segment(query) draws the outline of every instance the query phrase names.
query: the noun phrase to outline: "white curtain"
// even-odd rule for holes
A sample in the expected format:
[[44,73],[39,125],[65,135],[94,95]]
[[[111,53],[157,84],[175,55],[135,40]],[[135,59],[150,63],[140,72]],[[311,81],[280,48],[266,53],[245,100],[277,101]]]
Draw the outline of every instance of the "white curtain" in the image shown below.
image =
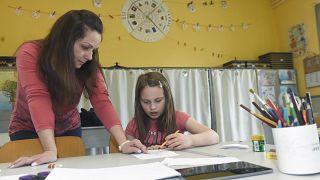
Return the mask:
[[[246,141],[250,140],[252,134],[263,134],[263,129],[260,122],[246,111],[238,105],[242,104],[254,111],[256,111],[251,102],[254,98],[252,94],[250,94],[249,89],[254,89],[257,93],[257,76],[255,70],[241,69],[214,69],[188,68],[184,69],[180,68],[175,69],[171,68],[164,68],[161,71],[168,80],[172,91],[176,109],[186,112],[201,123],[216,130],[220,136],[222,141]],[[103,71],[107,84],[111,100],[120,118],[123,128],[126,128],[127,124],[134,114],[134,94],[136,82],[139,75],[151,71],[159,71],[159,69],[104,69]],[[88,109],[91,107],[90,103],[83,97],[80,102],[79,106]]]
[[163,69],[162,74],[168,79],[171,88],[176,109],[186,112],[199,122],[211,128],[211,116],[209,88],[208,70],[204,69],[192,69]]
[[121,122],[124,129],[126,128],[128,122],[133,118],[134,114],[134,108],[135,88],[136,82],[139,75],[144,73],[148,71],[147,70],[137,69],[104,69],[103,72],[106,79],[108,91],[112,102],[119,116]]
[[217,131],[220,136],[221,141],[246,141],[250,140],[252,134],[263,133],[262,128],[260,121],[256,119],[246,111],[240,107],[240,103],[248,107],[252,110],[254,110],[254,107],[251,103],[250,98],[253,99],[252,95],[249,91],[252,87],[256,92],[257,86],[256,70],[243,70],[213,69],[210,73],[212,84],[211,92],[213,101],[213,114],[215,122],[216,120]]

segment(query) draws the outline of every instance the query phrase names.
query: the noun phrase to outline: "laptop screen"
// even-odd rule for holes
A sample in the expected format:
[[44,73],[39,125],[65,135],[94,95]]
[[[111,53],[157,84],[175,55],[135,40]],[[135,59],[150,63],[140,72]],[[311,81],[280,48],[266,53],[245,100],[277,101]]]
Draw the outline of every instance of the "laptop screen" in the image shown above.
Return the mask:
[[228,179],[252,176],[269,173],[273,172],[272,168],[265,167],[258,165],[242,161],[238,162],[236,162],[221,164],[209,165],[193,167],[188,168],[176,169],[179,173],[180,172],[183,177],[188,180],[197,179],[208,179],[212,178],[219,179]]

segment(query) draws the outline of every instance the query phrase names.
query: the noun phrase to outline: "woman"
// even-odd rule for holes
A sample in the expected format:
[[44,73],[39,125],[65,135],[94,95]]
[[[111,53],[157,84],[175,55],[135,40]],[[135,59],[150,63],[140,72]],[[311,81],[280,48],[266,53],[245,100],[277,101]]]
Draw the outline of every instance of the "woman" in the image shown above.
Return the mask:
[[103,25],[99,17],[95,14],[86,10],[71,10],[62,16],[56,21],[48,35],[42,40],[27,42],[21,45],[16,54],[16,60],[18,75],[17,96],[16,104],[11,117],[9,128],[9,135],[11,140],[39,138],[45,152],[29,157],[22,157],[12,163],[11,168],[18,167],[30,164],[33,166],[45,163],[52,162],[57,160],[57,150],[54,139],[55,136],[81,136],[80,121],[80,116],[77,108],[82,92],[89,99],[97,115],[105,127],[115,138],[119,144],[123,153],[142,152],[146,151],[145,146],[138,140],[128,141],[124,133],[115,110],[112,105],[107,92],[99,63],[98,54],[98,49],[102,39]]
[[[184,112],[178,111],[175,110],[171,90],[168,82],[162,74],[157,72],[151,72],[140,75],[137,82],[135,92],[135,114],[133,119],[129,123],[126,129],[127,138],[132,139],[137,138],[150,149],[157,149],[167,147],[171,149],[178,150],[197,146],[201,146],[215,144],[219,142],[219,137],[217,133],[211,129],[201,124]],[[192,134],[183,134],[187,131]]]

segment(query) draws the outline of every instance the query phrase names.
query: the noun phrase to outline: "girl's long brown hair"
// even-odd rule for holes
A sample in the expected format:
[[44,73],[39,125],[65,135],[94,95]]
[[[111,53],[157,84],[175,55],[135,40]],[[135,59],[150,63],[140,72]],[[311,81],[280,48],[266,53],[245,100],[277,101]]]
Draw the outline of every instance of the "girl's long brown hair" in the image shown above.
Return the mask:
[[139,134],[139,140],[143,143],[145,139],[149,130],[149,123],[150,119],[143,109],[141,105],[140,99],[142,90],[146,87],[153,87],[157,86],[162,87],[164,93],[165,99],[165,106],[164,110],[162,114],[157,121],[157,127],[159,131],[163,133],[170,134],[175,132],[177,128],[176,123],[175,111],[174,104],[170,87],[168,82],[162,74],[158,72],[148,72],[150,73],[143,74],[139,76],[137,82],[135,92],[135,111],[134,118],[137,125],[137,129]]
[[96,49],[93,53],[92,61],[88,61],[79,69],[75,69],[74,54],[74,45],[77,40],[85,37],[85,34],[88,30],[95,31],[102,35],[103,29],[103,25],[99,17],[90,11],[86,10],[72,10],[61,16],[57,21],[56,21],[48,35],[44,39],[40,41],[42,48],[39,57],[38,65],[40,76],[47,85],[51,97],[53,110],[58,115],[62,114],[63,109],[59,108],[63,105],[71,106],[77,104],[81,93],[81,86],[84,84],[86,98],[90,95],[95,85],[97,70],[101,69],[99,63],[98,51]]

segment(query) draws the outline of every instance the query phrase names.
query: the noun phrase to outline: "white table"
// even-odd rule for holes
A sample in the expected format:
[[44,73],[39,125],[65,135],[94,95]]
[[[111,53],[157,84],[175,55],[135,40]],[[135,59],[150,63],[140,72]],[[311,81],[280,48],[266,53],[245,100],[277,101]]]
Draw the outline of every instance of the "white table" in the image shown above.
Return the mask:
[[[276,160],[272,160],[266,159],[265,152],[253,152],[250,143],[240,143],[243,144],[249,144],[250,149],[220,149],[223,145],[229,143],[221,143],[217,145],[201,147],[189,149],[182,151],[175,151],[180,155],[176,158],[188,158],[192,157],[197,158],[204,157],[208,157],[216,155],[223,155],[231,157],[236,157],[241,160],[264,166],[268,167],[273,168],[273,173],[243,178],[246,179],[262,180],[289,179],[297,180],[304,179],[320,179],[320,173],[312,175],[299,176],[283,174],[277,170]],[[164,160],[162,159],[141,160],[131,155],[125,154],[116,153],[114,154],[109,154],[92,156],[88,156],[68,158],[62,158],[57,161],[56,164],[62,164],[66,168],[86,168],[84,169],[97,168],[115,167],[119,166],[138,164],[154,162]],[[49,170],[46,165],[42,165],[34,167],[29,166],[15,169],[8,169],[9,163],[2,163],[0,166],[2,176],[8,175],[23,174],[25,173],[30,174],[35,174],[38,172],[45,171]],[[234,143],[239,143],[237,142],[231,142]]]

